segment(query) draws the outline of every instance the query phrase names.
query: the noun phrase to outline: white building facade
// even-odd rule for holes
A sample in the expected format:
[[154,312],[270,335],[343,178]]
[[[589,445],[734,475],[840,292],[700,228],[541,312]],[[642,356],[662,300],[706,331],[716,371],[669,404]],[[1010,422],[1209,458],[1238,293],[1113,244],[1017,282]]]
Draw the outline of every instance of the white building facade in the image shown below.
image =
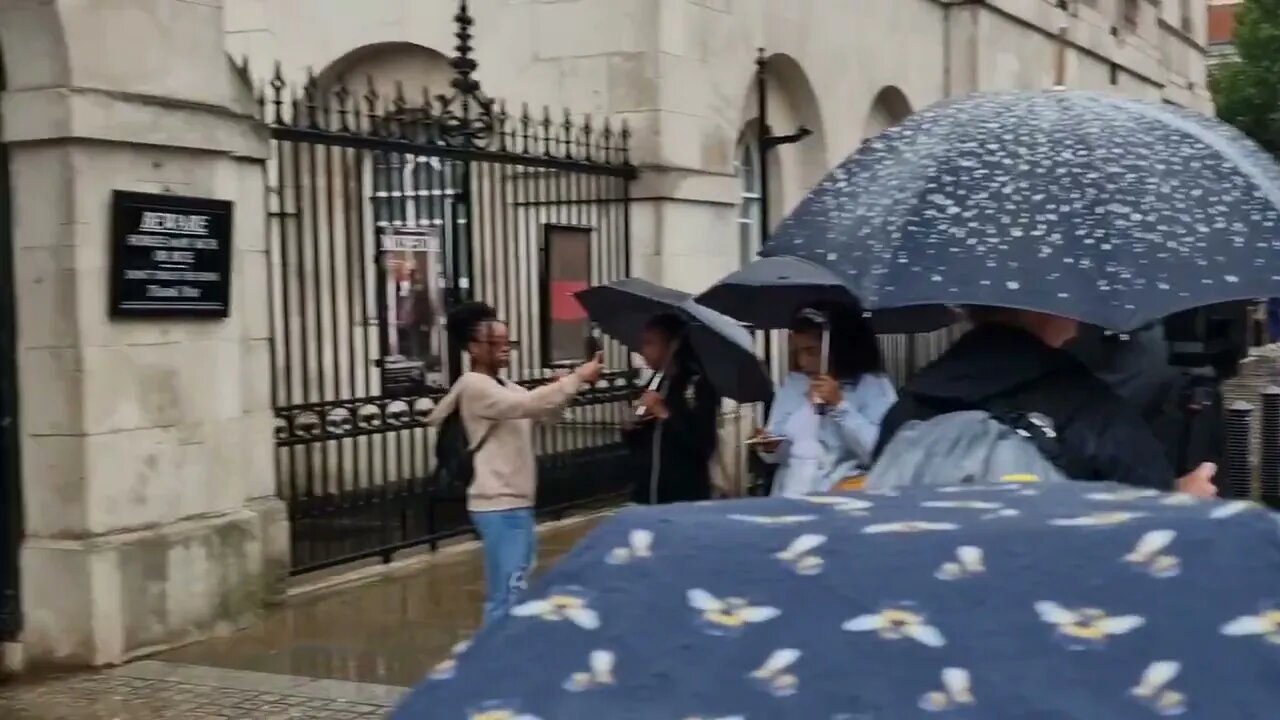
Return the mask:
[[[473,0],[475,76],[489,96],[505,99],[513,158],[489,155],[458,181],[460,150],[389,151],[367,138],[327,146],[304,126],[281,132],[272,101],[306,116],[308,69],[315,97],[335,98],[350,119],[371,86],[384,104],[402,89],[410,110],[426,88],[446,95],[456,77],[456,0],[0,0],[0,254],[0,367],[0,638],[9,660],[80,665],[107,664],[246,623],[302,562],[288,538],[313,520],[300,497],[321,507],[414,492],[430,460],[419,419],[432,396],[392,397],[385,376],[387,349],[420,341],[371,319],[394,292],[365,283],[367,251],[389,229],[410,227],[478,248],[466,283],[517,321],[524,375],[533,380],[563,355],[554,322],[574,314],[545,301],[547,288],[632,274],[694,292],[753,257],[765,223],[774,224],[830,169],[869,136],[938,100],[976,90],[1044,88],[1060,83],[1211,110],[1205,77],[1206,0],[498,0]],[[112,190],[204,197],[234,202],[231,307],[219,320],[120,320],[107,313]],[[526,102],[535,127],[548,106],[557,128],[566,108],[595,132],[630,133],[627,157],[541,160],[521,122]],[[559,453],[589,452],[606,433],[605,410],[585,407],[566,416],[567,429],[539,440]],[[769,132],[811,131],[800,141],[758,154],[757,62],[762,47]],[[575,256],[607,233],[625,257]],[[380,518],[350,515],[341,529],[386,534]],[[317,565],[356,556],[339,542]],[[379,435],[398,422],[404,449]],[[407,543],[392,536],[379,547],[388,553]],[[541,187],[560,187],[553,201],[540,197]]]
[[[788,133],[801,124],[814,131],[804,142],[777,150],[768,190],[773,223],[831,168],[867,138],[910,112],[949,96],[972,91],[1047,88],[1057,81],[1061,44],[1065,46],[1064,84],[1211,110],[1205,75],[1206,0],[1067,0],[1064,12],[1054,0],[878,0],[855,2],[808,0],[580,0],[541,1],[475,0],[469,7],[476,20],[475,54],[485,91],[515,106],[522,102],[630,122],[633,160],[642,170],[633,220],[634,272],[675,287],[694,291],[737,266],[744,255],[735,225],[755,216],[739,209],[755,195],[753,168],[742,160],[757,110],[753,77],[759,47],[768,55],[768,118],[774,132]],[[401,81],[413,98],[421,87],[444,88],[450,79],[446,59],[453,54],[453,0],[365,0],[357,6],[342,0],[226,0],[227,46],[233,57],[247,57],[254,77],[265,80],[278,60],[287,79],[299,80],[311,68],[320,78],[346,77],[360,87],[368,74],[386,89]]]

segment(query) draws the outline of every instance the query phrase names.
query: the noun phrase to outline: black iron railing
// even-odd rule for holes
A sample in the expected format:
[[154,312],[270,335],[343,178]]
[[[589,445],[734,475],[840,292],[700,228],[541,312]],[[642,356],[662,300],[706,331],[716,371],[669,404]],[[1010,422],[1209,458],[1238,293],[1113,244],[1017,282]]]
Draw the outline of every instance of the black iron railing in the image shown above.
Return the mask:
[[[511,379],[528,385],[547,381],[569,357],[580,357],[586,325],[566,296],[573,288],[629,276],[631,165],[626,125],[508,106],[485,95],[474,77],[469,16],[463,3],[459,12],[454,76],[446,95],[396,84],[390,92],[370,79],[357,89],[340,78],[291,86],[278,71],[260,98],[273,141],[269,180],[273,371],[279,494],[290,507],[295,573],[368,557],[388,559],[399,550],[470,532],[462,498],[446,496],[429,482],[434,461],[434,434],[424,420],[461,369],[461,359],[442,334],[444,310],[466,299],[485,300],[508,322],[514,343]],[[555,512],[622,492],[620,420],[636,390],[627,352],[611,341],[604,349],[613,372],[578,398],[557,423],[538,428],[536,439],[540,469],[540,510]]]

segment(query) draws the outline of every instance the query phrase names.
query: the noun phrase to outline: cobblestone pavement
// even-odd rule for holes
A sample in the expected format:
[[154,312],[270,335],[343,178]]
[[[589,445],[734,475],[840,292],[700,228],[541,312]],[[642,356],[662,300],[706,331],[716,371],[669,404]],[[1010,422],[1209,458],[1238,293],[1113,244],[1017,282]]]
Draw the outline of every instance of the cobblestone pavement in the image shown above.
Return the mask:
[[[469,547],[442,551],[426,565],[402,576],[299,600],[268,613],[259,625],[231,636],[205,641],[105,672],[0,686],[0,720],[284,720],[288,719],[351,720],[382,717],[408,686],[415,684],[459,640],[468,636],[478,624],[483,576],[478,549]],[[585,520],[549,528],[540,533],[539,566],[546,568],[595,523]]]
[[143,660],[113,671],[0,689],[0,716],[7,720],[282,720],[290,719],[353,720],[382,717],[405,690],[399,687],[212,668]]

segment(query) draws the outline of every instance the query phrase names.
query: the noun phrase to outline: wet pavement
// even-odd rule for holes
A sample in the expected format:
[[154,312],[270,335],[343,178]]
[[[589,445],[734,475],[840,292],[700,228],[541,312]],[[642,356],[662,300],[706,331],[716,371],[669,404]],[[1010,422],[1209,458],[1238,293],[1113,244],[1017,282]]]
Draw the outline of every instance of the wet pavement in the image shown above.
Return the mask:
[[[278,720],[297,718],[351,720],[382,717],[401,694],[479,625],[483,583],[479,552],[473,545],[442,550],[425,564],[403,575],[300,599],[267,613],[259,625],[231,636],[208,640],[105,672],[0,686],[0,717],[4,720]],[[582,518],[542,530],[538,565],[545,569],[596,522]]]

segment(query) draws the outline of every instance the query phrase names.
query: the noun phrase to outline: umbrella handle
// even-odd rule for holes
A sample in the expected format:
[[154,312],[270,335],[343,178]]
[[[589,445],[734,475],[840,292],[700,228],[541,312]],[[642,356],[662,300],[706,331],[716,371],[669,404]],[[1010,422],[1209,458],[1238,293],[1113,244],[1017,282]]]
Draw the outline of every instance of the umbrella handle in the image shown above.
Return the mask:
[[[830,332],[829,325],[823,323],[822,330],[821,343],[820,374],[825,375],[829,374]],[[828,409],[827,405],[824,401],[814,398],[814,411],[819,415],[825,415]]]

